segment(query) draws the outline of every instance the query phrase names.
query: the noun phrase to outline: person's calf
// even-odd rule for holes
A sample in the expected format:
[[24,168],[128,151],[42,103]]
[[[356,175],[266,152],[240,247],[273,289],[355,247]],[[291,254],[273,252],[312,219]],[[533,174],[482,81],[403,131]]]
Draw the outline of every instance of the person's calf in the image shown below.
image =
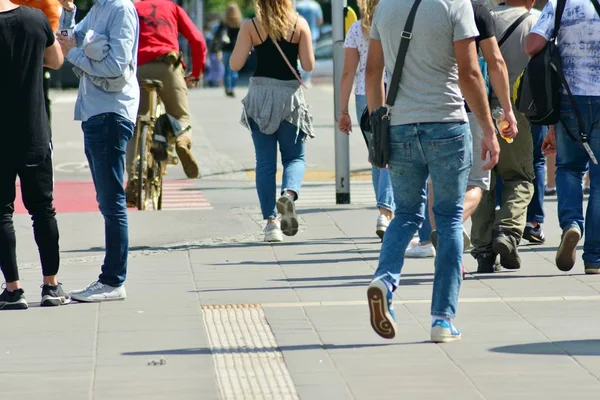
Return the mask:
[[472,215],[476,210],[478,206],[481,201],[483,195],[483,191],[480,187],[474,186],[469,186],[465,195],[464,203],[463,208],[464,208],[463,213],[463,222],[467,221]]

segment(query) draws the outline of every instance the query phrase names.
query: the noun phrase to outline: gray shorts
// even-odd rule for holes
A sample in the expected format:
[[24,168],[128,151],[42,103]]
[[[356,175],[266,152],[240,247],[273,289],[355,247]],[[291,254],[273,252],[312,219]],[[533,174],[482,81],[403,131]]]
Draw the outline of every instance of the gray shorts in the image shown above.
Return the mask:
[[[485,191],[489,191],[490,187],[491,175],[490,171],[483,171],[482,168],[489,160],[489,156],[485,161],[481,159],[483,132],[478,123],[474,114],[472,113],[468,113],[468,118],[472,136],[473,150],[473,161],[469,176],[467,185],[478,187]],[[428,177],[427,183],[431,184],[431,178]]]

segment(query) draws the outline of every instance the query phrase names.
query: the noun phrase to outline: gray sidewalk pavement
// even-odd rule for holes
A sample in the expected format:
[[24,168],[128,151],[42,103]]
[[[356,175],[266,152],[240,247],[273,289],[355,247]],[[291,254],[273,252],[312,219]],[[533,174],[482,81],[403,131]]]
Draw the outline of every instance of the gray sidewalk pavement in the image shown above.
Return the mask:
[[[336,207],[298,206],[303,227],[297,236],[276,245],[260,243],[262,223],[256,206],[206,211],[204,220],[186,226],[190,240],[185,243],[132,249],[125,301],[100,304],[75,304],[55,309],[38,308],[40,271],[32,266],[22,270],[23,284],[32,307],[26,312],[1,312],[2,338],[0,345],[0,399],[60,398],[65,400],[194,399],[529,399],[597,399],[600,388],[600,319],[596,318],[600,297],[600,276],[585,276],[580,258],[571,274],[561,273],[552,263],[559,240],[554,199],[547,201],[548,220],[545,226],[548,243],[542,246],[521,246],[523,270],[485,275],[469,274],[463,284],[457,326],[464,332],[461,343],[438,345],[428,343],[433,259],[408,260],[396,299],[399,333],[396,339],[384,342],[370,328],[365,290],[376,265],[380,244],[374,235],[375,211],[370,207],[352,206]],[[64,263],[59,276],[67,289],[85,286],[98,275],[99,258]],[[222,232],[225,220],[230,233],[217,239],[203,238],[206,232]],[[466,269],[473,272],[476,263],[470,256],[465,256]],[[172,212],[175,221],[187,214]]]

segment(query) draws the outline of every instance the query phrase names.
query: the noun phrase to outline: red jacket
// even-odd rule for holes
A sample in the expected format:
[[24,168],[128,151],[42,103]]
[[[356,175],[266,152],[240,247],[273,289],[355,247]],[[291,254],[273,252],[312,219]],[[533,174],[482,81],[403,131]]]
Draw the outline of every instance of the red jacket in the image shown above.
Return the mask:
[[161,56],[173,51],[179,51],[178,34],[181,33],[189,42],[192,55],[192,75],[199,78],[205,69],[206,53],[206,44],[203,36],[183,9],[170,0],[142,0],[134,3],[139,17],[140,27],[138,57],[138,65],[143,65],[152,61]]

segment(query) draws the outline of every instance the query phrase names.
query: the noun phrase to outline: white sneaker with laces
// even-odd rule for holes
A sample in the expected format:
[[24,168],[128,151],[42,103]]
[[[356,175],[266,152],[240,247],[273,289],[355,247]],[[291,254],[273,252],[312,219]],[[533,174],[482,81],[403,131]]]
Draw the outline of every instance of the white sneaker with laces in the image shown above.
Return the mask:
[[419,244],[417,246],[407,249],[405,253],[405,258],[428,258],[435,257],[436,254],[435,249],[431,243],[425,245]]
[[266,226],[264,231],[265,235],[264,238],[264,242],[283,242],[283,233],[280,226],[280,221],[274,221],[268,222]]
[[71,291],[70,293],[72,300],[83,302],[98,302],[120,300],[126,300],[126,293],[124,285],[117,287],[106,285],[98,281],[92,283],[84,289]]
[[390,222],[388,218],[384,215],[379,215],[377,219],[376,232],[377,236],[379,236],[383,241],[383,237],[388,227]]

